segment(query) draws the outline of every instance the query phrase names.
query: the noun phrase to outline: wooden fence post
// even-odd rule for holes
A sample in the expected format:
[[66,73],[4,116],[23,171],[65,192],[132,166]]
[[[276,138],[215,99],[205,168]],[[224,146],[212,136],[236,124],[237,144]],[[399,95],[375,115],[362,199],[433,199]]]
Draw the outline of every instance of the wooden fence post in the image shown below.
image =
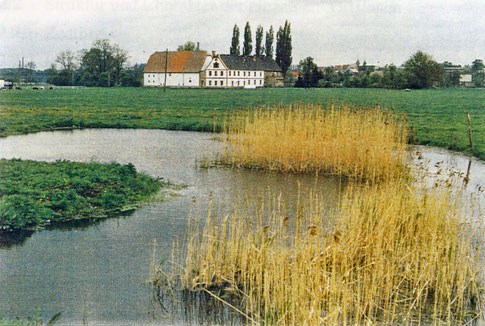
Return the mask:
[[468,127],[469,136],[470,148],[473,149],[472,135],[471,126],[471,121],[469,113],[467,113]]

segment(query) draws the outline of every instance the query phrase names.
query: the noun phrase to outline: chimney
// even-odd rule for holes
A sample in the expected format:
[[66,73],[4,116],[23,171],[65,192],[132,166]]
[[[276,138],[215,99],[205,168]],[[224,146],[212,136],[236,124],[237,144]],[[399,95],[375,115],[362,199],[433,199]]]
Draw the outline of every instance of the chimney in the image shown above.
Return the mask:
[[253,61],[256,62],[256,55],[253,56]]
[[247,62],[246,61],[246,59],[244,55],[242,58],[243,63]]
[[212,57],[214,58],[216,56],[216,52],[214,51],[212,51]]

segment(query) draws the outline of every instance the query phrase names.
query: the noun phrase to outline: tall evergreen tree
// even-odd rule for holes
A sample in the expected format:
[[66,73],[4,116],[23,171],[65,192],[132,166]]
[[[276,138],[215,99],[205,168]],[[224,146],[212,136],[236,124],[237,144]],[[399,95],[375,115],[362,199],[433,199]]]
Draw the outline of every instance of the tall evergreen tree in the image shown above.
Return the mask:
[[234,25],[233,32],[232,40],[230,50],[230,54],[233,55],[240,55],[239,35],[240,34],[239,29],[237,25]]
[[256,39],[255,52],[256,56],[260,56],[263,54],[263,50],[264,50],[262,46],[263,34],[263,28],[260,24],[257,28],[256,33]]
[[252,42],[251,29],[249,23],[250,22],[247,22],[245,27],[244,34],[243,51],[243,55],[249,56],[251,54],[252,50]]
[[272,59],[273,57],[273,49],[274,35],[274,31],[272,26],[270,26],[270,28],[268,32],[266,32],[265,47],[265,52],[266,56]]
[[279,65],[285,75],[292,62],[292,54],[291,56],[292,48],[291,29],[289,21],[285,21],[284,27],[280,27],[277,34],[276,55],[276,63]]

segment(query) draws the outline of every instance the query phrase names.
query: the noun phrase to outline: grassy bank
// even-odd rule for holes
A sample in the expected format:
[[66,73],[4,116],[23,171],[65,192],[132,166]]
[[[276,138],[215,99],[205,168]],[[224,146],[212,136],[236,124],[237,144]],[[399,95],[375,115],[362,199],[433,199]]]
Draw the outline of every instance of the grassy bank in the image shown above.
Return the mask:
[[[206,90],[170,89],[165,93],[160,89],[134,88],[87,88],[79,89],[28,90],[0,92],[0,134],[25,133],[56,128],[98,128],[102,127],[125,128],[160,128],[164,129],[210,131],[220,128],[226,116],[239,109],[249,107],[256,107],[262,104],[305,102],[320,103],[324,105],[335,102],[372,107],[378,104],[388,107],[394,107],[397,111],[405,113],[415,131],[416,142],[436,146],[468,152],[485,160],[485,89],[461,89],[415,90],[408,92],[401,90],[367,89],[268,89],[246,90]],[[471,115],[474,138],[474,150],[469,149],[466,115],[467,111]]]
[[78,163],[66,161],[59,161],[52,163],[16,160],[7,160],[1,159],[0,164],[0,230],[10,230],[31,228],[40,225],[83,218],[96,218],[125,209],[146,199],[166,184],[143,174],[138,173],[132,164],[122,165],[115,163],[106,164],[96,163]]

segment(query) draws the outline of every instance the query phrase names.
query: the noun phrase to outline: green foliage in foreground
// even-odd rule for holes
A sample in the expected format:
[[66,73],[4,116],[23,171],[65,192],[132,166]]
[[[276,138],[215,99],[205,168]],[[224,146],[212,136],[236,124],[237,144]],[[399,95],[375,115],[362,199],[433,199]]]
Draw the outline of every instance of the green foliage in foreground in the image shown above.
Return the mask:
[[[415,131],[415,142],[468,152],[485,160],[485,89],[438,89],[405,91],[401,90],[371,89],[333,89],[323,88],[295,89],[217,90],[189,89],[168,89],[165,94],[161,88],[83,88],[79,89],[25,90],[0,91],[0,135],[6,135],[64,128],[144,128],[205,131],[219,130],[224,120],[232,115],[233,111],[265,104],[281,104],[298,102],[329,103],[342,103],[367,106],[381,105],[389,108],[393,107],[399,112],[405,113]],[[469,148],[466,113],[471,114],[474,143],[473,152]]]
[[19,318],[12,319],[4,318],[0,319],[0,326],[41,326],[45,324],[47,326],[51,326],[55,324],[57,322],[61,315],[61,313],[58,313],[54,316],[46,323],[42,320],[40,309],[36,306],[33,317],[29,317],[26,321],[24,321]]
[[66,161],[58,161],[53,163],[2,159],[0,163],[0,230],[24,229],[48,223],[90,217],[99,217],[139,202],[158,190],[163,183],[143,174],[137,173],[133,164],[123,165],[116,163],[105,164],[97,163],[78,163]]

